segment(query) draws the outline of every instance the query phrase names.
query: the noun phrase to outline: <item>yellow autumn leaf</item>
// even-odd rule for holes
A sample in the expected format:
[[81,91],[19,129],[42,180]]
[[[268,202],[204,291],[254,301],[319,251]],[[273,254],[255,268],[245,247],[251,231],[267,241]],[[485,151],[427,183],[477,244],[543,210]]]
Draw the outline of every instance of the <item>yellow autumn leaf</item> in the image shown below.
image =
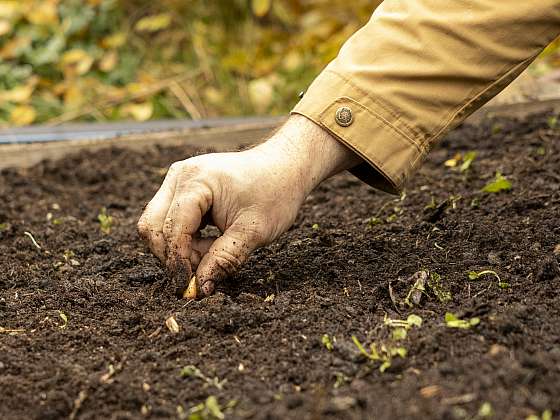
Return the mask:
[[59,21],[58,18],[58,11],[57,9],[59,1],[57,0],[42,0],[42,1],[30,3],[27,4],[28,7],[25,13],[25,16],[29,22],[35,25],[57,25]]
[[12,89],[4,91],[0,91],[0,102],[5,102],[22,103],[26,102],[30,99],[34,89],[34,85],[29,84],[27,85],[17,86]]
[[27,48],[31,45],[32,40],[30,36],[16,36],[6,42],[0,50],[0,59],[7,60],[12,59],[18,56]]
[[128,93],[132,95],[139,94],[143,92],[146,88],[144,84],[136,82],[131,82],[126,85],[125,88]]
[[36,110],[32,106],[26,105],[20,105],[13,108],[10,114],[9,120],[13,125],[20,126],[28,125],[32,123],[36,118]]
[[9,21],[4,19],[0,19],[0,36],[2,36],[8,34],[12,31],[12,25]]
[[289,71],[293,71],[302,65],[303,61],[303,57],[301,53],[295,50],[292,50],[286,54],[283,58],[282,62],[282,66],[285,70]]
[[64,53],[61,59],[60,63],[64,68],[65,72],[70,74],[83,75],[89,71],[93,63],[94,59],[85,51],[81,49],[74,49],[68,51]]
[[99,63],[99,69],[104,72],[107,73],[113,70],[115,67],[118,61],[118,55],[116,51],[108,51],[102,58]]
[[252,0],[252,2],[251,2],[253,14],[258,17],[262,17],[266,15],[269,11],[270,10],[272,1],[270,0]]
[[172,18],[171,14],[167,13],[164,13],[156,15],[148,16],[141,19],[137,22],[135,26],[135,30],[139,32],[156,32],[169,27]]
[[22,3],[24,2],[19,2],[15,0],[5,0],[0,2],[0,18],[11,20],[20,14],[22,10]]
[[137,121],[145,121],[151,118],[153,114],[153,106],[151,102],[145,102],[143,103],[133,103],[125,105],[121,108],[121,112],[125,115],[130,116]]
[[117,32],[111,35],[107,36],[101,40],[101,46],[106,49],[116,49],[122,47],[126,43],[127,39],[127,33],[120,31],[122,32]]

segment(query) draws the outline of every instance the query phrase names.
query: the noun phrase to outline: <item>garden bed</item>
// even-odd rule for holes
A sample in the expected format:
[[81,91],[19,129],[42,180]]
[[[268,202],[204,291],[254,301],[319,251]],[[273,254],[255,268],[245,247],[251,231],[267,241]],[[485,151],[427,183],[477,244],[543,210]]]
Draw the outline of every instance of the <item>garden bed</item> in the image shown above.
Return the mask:
[[[184,147],[153,147],[141,151],[107,148],[40,164],[30,169],[7,169],[0,172],[0,415],[1,419],[187,417],[193,412],[225,414],[226,418],[485,418],[493,412],[496,418],[524,418],[532,414],[560,411],[560,246],[560,130],[547,114],[517,122],[505,119],[483,120],[478,126],[464,126],[447,137],[411,181],[403,197],[393,197],[373,190],[345,173],[325,182],[308,198],[294,227],[275,244],[257,251],[238,275],[219,287],[215,296],[194,303],[176,299],[160,265],[139,241],[134,227],[143,207],[157,189],[170,162],[197,152]],[[511,184],[511,190],[494,194],[481,191],[500,171]],[[406,335],[389,320],[406,320],[412,313],[422,319],[422,326],[403,324]],[[102,233],[98,217],[104,207],[113,219],[110,233]],[[464,330],[444,320],[448,311],[466,322]],[[469,168],[461,171],[465,156],[473,150],[477,153]],[[164,323],[173,315],[180,330],[174,334]],[[414,286],[423,269],[426,280],[422,294]],[[485,272],[476,279],[469,279],[469,272]],[[370,349],[375,342],[379,361]]]

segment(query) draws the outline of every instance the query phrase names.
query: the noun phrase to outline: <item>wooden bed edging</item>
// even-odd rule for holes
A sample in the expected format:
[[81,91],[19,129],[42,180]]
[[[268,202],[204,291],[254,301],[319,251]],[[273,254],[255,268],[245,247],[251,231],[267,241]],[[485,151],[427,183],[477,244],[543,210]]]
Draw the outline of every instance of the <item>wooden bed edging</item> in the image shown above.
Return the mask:
[[[112,138],[86,139],[80,137],[80,132],[76,132],[76,138],[26,144],[21,143],[11,144],[0,144],[0,169],[11,167],[29,167],[45,159],[57,159],[71,153],[78,153],[85,150],[94,150],[104,147],[115,146],[139,150],[157,145],[187,145],[199,148],[209,148],[219,151],[233,150],[261,142],[284,121],[286,117],[264,117],[258,118],[223,120],[215,120],[193,124],[182,122],[172,124],[172,129],[166,129],[160,121],[154,125],[145,124],[146,132],[137,131],[130,134],[119,135]],[[483,107],[468,118],[467,123],[477,123],[484,119],[498,116],[521,117],[549,110],[560,112],[560,100],[536,101]],[[85,131],[89,133],[95,130],[95,124]],[[36,132],[41,130],[40,126],[32,130]],[[125,123],[126,127],[135,124]]]

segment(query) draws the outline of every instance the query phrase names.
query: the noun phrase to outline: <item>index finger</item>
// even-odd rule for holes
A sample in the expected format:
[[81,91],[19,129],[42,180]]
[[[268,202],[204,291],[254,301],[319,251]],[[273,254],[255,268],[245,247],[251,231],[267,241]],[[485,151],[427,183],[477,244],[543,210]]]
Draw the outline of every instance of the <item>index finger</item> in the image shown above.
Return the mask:
[[201,224],[202,218],[211,207],[211,193],[196,185],[191,184],[176,190],[175,194],[164,221],[163,234],[165,240],[167,257],[166,264],[170,275],[176,286],[176,291],[180,296],[188,283],[192,273],[190,261],[192,252],[192,240],[193,236],[198,230]]

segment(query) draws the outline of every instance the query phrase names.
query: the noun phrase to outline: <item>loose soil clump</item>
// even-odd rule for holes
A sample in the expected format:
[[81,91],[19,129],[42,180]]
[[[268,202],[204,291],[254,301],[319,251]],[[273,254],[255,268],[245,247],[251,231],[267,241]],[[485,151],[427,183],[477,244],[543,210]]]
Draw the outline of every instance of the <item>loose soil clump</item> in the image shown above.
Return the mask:
[[[493,120],[457,129],[436,148],[400,198],[377,192],[345,173],[324,183],[308,198],[294,226],[274,244],[257,251],[237,276],[218,286],[215,296],[191,303],[177,298],[160,265],[139,240],[134,226],[143,207],[156,191],[169,164],[197,152],[186,148],[155,148],[141,153],[113,148],[45,163],[28,170],[3,170],[0,175],[0,419],[112,418],[188,418],[194,411],[205,417],[273,419],[450,418],[524,418],[531,414],[560,413],[560,131],[546,114],[521,121]],[[511,183],[511,190],[485,194],[481,189],[494,179],[498,171]],[[467,328],[453,328],[444,320],[447,312],[466,322]],[[469,169],[460,171],[466,153],[477,151]],[[473,279],[468,272],[494,271]]]

